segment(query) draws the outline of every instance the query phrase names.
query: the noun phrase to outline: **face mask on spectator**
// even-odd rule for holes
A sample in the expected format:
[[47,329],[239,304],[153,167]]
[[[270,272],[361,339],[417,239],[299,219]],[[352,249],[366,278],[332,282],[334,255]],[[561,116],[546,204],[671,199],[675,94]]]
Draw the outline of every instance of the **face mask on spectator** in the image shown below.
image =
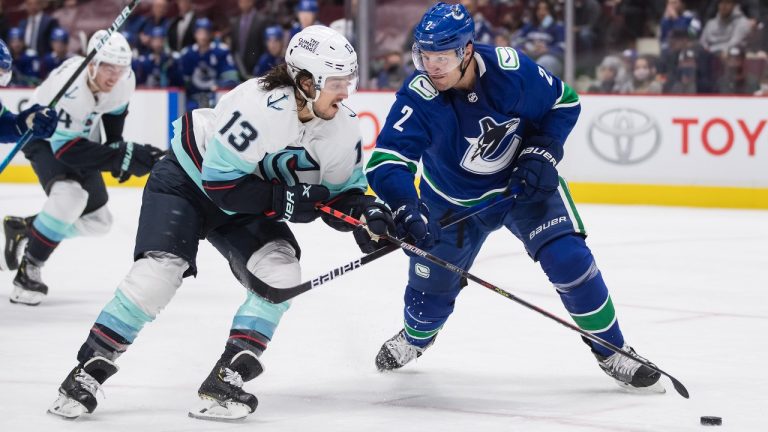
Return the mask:
[[548,27],[553,23],[553,19],[551,15],[547,15],[541,22],[541,26],[544,27]]
[[640,67],[634,69],[634,75],[635,79],[639,81],[643,81],[647,80],[650,76],[650,72],[649,68]]

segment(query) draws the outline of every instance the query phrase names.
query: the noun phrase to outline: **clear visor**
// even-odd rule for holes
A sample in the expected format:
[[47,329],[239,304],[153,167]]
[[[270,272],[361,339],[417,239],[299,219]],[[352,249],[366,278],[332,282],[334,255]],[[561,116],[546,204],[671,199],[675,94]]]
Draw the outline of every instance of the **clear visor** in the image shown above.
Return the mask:
[[130,66],[122,66],[113,64],[105,63],[99,63],[97,66],[98,73],[117,78],[121,78],[127,75],[130,69]]
[[342,95],[348,96],[354,94],[358,87],[358,74],[356,70],[354,73],[344,76],[332,76],[327,78],[323,81],[321,91],[332,94],[335,96]]
[[422,51],[415,42],[412,47],[412,54],[414,65],[418,71],[425,72],[429,75],[443,75],[455,69],[460,65],[464,55],[464,48],[458,48],[453,50],[439,51]]
[[3,87],[7,86],[10,82],[12,78],[12,69],[4,69],[0,68],[0,86]]

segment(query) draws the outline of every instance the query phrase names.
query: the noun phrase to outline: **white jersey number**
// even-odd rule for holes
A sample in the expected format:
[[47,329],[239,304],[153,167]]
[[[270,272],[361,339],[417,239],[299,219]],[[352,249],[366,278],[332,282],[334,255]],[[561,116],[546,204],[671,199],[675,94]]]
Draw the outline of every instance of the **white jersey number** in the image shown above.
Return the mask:
[[403,132],[402,124],[412,115],[413,111],[413,110],[410,106],[406,105],[405,105],[401,111],[402,114],[404,114],[402,118],[393,125],[394,129],[400,132]]

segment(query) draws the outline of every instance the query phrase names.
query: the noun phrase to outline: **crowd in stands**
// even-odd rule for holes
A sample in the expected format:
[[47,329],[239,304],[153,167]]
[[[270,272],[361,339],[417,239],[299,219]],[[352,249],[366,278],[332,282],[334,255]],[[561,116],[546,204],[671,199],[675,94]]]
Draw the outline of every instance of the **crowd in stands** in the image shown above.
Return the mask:
[[[714,93],[768,95],[768,0],[574,0],[575,87],[579,92],[669,94]],[[215,18],[212,12],[223,0],[201,7],[207,0],[153,0],[140,14],[132,14],[121,30],[134,50],[134,69],[139,87],[185,87],[189,108],[212,105],[216,90],[230,88],[247,79],[261,75],[281,62],[288,40],[303,27],[314,24],[326,24],[342,32],[354,43],[351,20],[344,17],[321,23],[322,8],[344,6],[345,0],[226,0],[234,7],[231,14]],[[472,13],[476,23],[476,42],[516,47],[556,75],[564,76],[566,28],[564,24],[564,0],[460,0]],[[60,11],[89,2],[84,0],[17,0],[17,9],[23,13],[15,23],[7,18],[0,0],[0,35],[8,44],[14,57],[13,86],[36,86],[48,73],[78,51],[69,39],[77,29],[77,22],[60,26],[56,18]],[[379,52],[375,49],[370,82],[360,84],[364,88],[396,90],[413,70],[410,51],[411,40],[407,38],[402,49]]]

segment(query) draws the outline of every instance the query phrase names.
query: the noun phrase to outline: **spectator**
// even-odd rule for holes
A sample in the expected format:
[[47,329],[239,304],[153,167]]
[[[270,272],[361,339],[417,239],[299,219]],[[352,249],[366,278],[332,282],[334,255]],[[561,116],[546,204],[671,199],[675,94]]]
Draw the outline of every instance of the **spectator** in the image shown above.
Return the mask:
[[692,49],[686,49],[680,52],[676,70],[671,76],[671,80],[667,81],[667,87],[664,93],[681,94],[695,94],[698,92],[697,83],[697,59],[696,52]]
[[36,51],[37,55],[41,56],[46,54],[51,51],[50,44],[51,34],[54,28],[59,27],[58,21],[44,12],[44,8],[47,2],[46,0],[26,0],[25,2],[27,17],[20,22],[18,27],[22,30],[25,46]]
[[141,45],[147,49],[149,49],[152,30],[161,26],[166,33],[171,20],[167,16],[168,10],[169,8],[167,0],[152,0],[150,15],[146,18],[139,34],[139,38]]
[[701,29],[701,23],[692,11],[686,9],[686,5],[684,0],[667,0],[665,11],[660,24],[660,44],[662,51],[667,50],[669,45],[669,36],[674,29],[682,30],[695,37],[698,36]]
[[711,52],[725,57],[731,47],[737,47],[743,44],[750,32],[752,26],[750,22],[744,15],[736,3],[736,0],[719,0],[717,15],[706,23],[700,39],[701,45],[706,49]]
[[163,27],[159,26],[151,30],[149,42],[150,52],[146,54],[139,56],[134,67],[136,75],[136,84],[151,87],[174,87],[183,85],[183,81],[179,70],[179,54],[169,52],[165,45],[166,37],[166,32]]
[[499,28],[496,33],[500,33],[506,42],[502,45],[499,43],[502,41],[497,38],[497,46],[505,46],[514,47],[522,44],[521,35],[522,29],[525,23],[523,19],[522,8],[509,9],[502,13]]
[[264,50],[264,32],[268,24],[266,17],[256,10],[255,5],[255,0],[238,0],[238,4],[241,14],[231,21],[231,41],[235,64],[241,80],[245,80],[250,78],[250,73],[256,65]]
[[296,15],[297,21],[293,23],[290,35],[291,38],[302,29],[312,25],[321,24],[317,19],[318,7],[317,0],[300,0],[296,7]]
[[265,31],[266,50],[259,59],[257,66],[253,69],[253,76],[259,77],[265,74],[276,66],[284,62],[284,34],[283,29],[279,26],[270,26]]
[[522,49],[534,60],[554,75],[561,76],[563,72],[564,36],[564,27],[555,21],[552,11],[551,3],[547,0],[538,0],[535,6],[535,14],[532,20],[525,24],[521,32],[521,38],[523,42]]
[[475,23],[475,42],[486,44],[493,44],[495,37],[493,27],[479,10],[477,0],[461,0],[461,4],[464,5],[467,10],[472,16]]
[[640,56],[635,59],[633,67],[633,75],[631,92],[638,94],[658,94],[662,93],[662,87],[661,83],[657,81],[657,77],[656,62],[654,58],[650,56]]
[[213,41],[212,36],[212,22],[207,18],[198,18],[195,23],[195,44],[184,49],[181,54],[181,69],[186,90],[187,102],[187,111],[198,108],[214,107],[216,98],[216,91],[222,88],[233,88],[238,84],[237,73],[231,54],[226,45]]
[[8,46],[13,58],[12,76],[9,87],[33,87],[40,83],[40,62],[35,50],[27,49],[24,40],[24,31],[20,28],[10,28],[8,36]]
[[70,57],[68,50],[69,36],[65,30],[61,28],[57,28],[52,31],[51,40],[52,51],[43,57],[41,63],[41,80],[48,76],[48,74]]
[[604,58],[598,68],[597,74],[598,78],[598,82],[589,88],[588,92],[611,94],[625,94],[631,92],[631,84],[627,75],[623,60],[617,56],[609,55]]
[[174,18],[169,26],[168,33],[168,44],[171,51],[177,52],[194,43],[194,23],[197,18],[196,14],[193,9],[191,0],[177,0],[178,16]]
[[725,61],[725,67],[723,73],[718,81],[718,89],[720,93],[729,94],[753,94],[758,88],[755,81],[750,82],[747,78],[745,67],[745,53],[740,47],[731,47],[728,52]]
[[601,16],[601,4],[596,0],[576,0],[574,4],[574,32],[576,36],[577,48],[579,50],[591,51],[595,45],[597,37],[595,29]]
[[124,37],[128,43],[132,50],[132,63],[136,64],[136,59],[141,55],[138,45],[139,45],[137,36],[133,33],[127,30],[122,30],[121,33]]
[[397,90],[402,86],[404,81],[411,71],[407,71],[404,66],[403,55],[401,51],[392,51],[385,56],[385,60],[382,69],[376,78],[375,87],[378,89],[386,89]]

